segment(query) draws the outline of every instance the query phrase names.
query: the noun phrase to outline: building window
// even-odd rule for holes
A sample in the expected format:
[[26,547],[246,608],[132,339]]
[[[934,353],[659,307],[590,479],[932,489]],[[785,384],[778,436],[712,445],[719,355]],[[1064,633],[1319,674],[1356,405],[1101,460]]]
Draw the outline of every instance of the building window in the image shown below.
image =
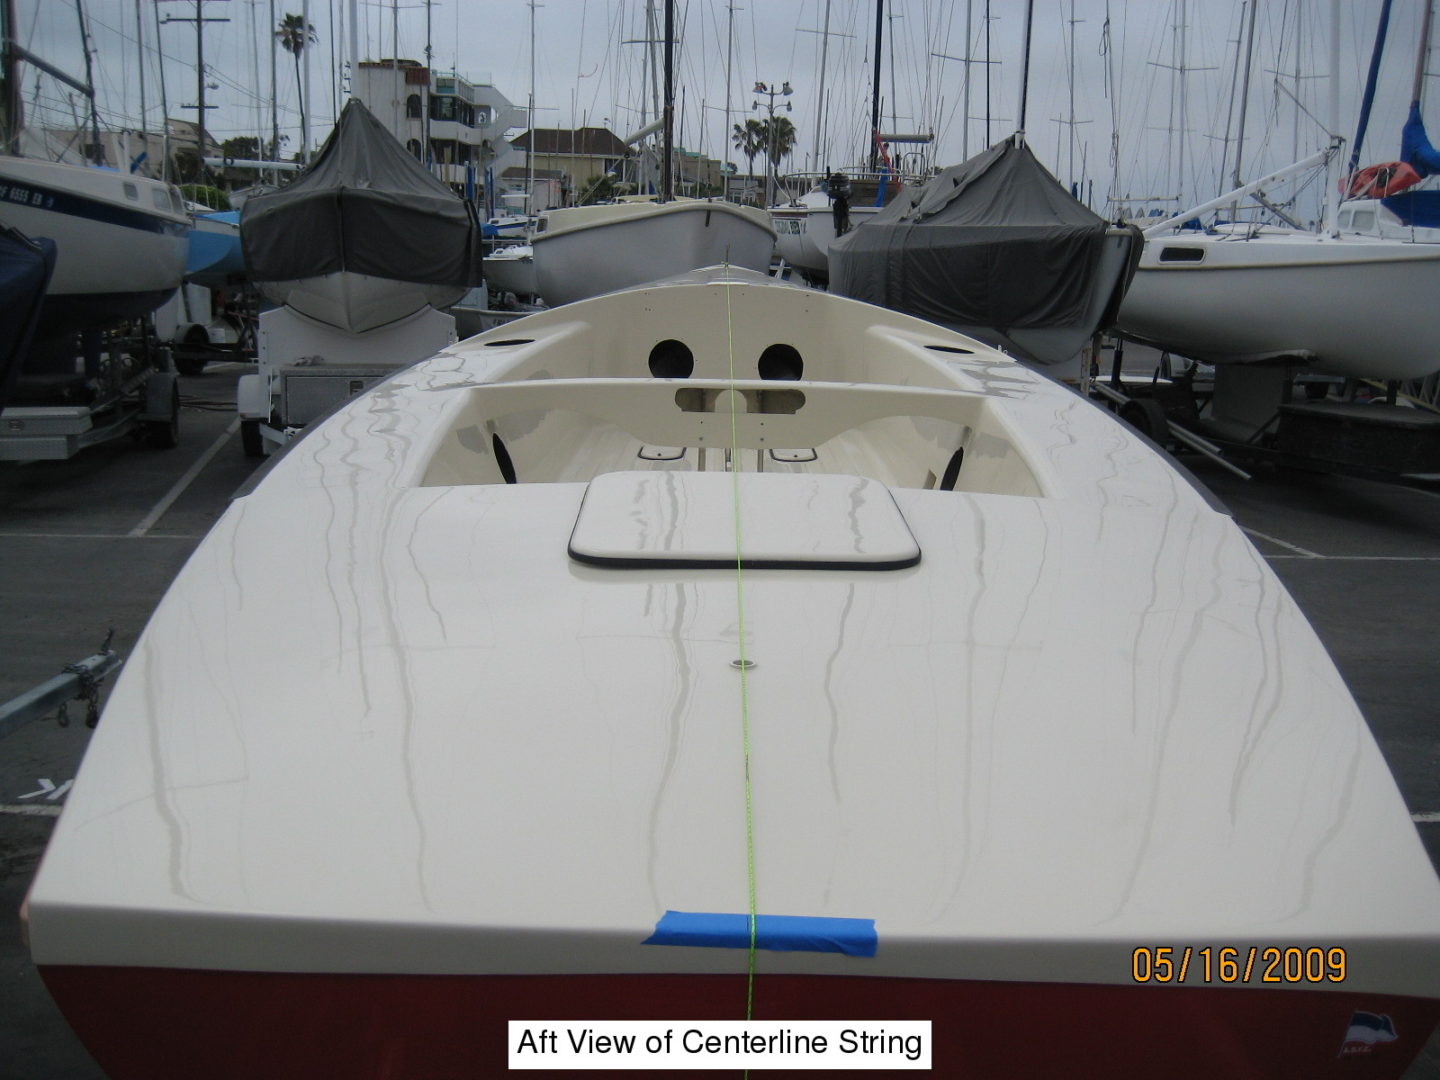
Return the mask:
[[485,108],[480,108],[476,110],[475,119],[475,123],[479,126],[487,126],[491,121],[489,110]]
[[421,158],[422,147],[420,141],[416,139],[411,139],[406,142],[407,149],[417,160]]
[[418,119],[422,117],[422,105],[420,96],[417,94],[412,94],[407,97],[406,106],[406,114],[408,119]]

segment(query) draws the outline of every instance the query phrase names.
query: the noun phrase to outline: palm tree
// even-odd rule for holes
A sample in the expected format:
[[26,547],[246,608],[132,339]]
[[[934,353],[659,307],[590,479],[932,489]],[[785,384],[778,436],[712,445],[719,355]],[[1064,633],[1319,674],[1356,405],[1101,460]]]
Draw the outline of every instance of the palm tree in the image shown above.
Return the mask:
[[295,63],[297,87],[302,123],[306,114],[300,65],[301,55],[307,45],[318,43],[318,35],[313,24],[305,23],[302,15],[286,14],[274,34],[275,38],[285,50],[291,52]]
[[765,126],[763,122],[751,117],[743,124],[733,124],[732,143],[747,159],[747,172],[753,176],[753,159],[760,154],[766,145]]
[[793,151],[797,136],[796,130],[790,119],[784,116],[776,116],[769,120],[756,122],[762,130],[761,146],[767,149],[771,165],[778,167],[780,161]]

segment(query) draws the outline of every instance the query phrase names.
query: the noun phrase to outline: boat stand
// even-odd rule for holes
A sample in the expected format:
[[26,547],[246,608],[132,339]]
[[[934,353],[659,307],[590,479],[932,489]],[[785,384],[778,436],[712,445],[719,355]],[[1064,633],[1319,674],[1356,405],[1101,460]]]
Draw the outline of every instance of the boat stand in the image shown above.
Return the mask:
[[1414,396],[1401,405],[1397,385],[1383,386],[1383,395],[1358,401],[1353,384],[1341,400],[1330,398],[1331,387],[1344,381],[1324,375],[1298,374],[1295,363],[1221,365],[1208,379],[1201,378],[1201,366],[1191,362],[1181,373],[1172,372],[1170,354],[1166,352],[1149,380],[1122,376],[1124,339],[1116,339],[1110,379],[1090,382],[1091,395],[1161,446],[1180,444],[1248,480],[1249,474],[1239,466],[1264,464],[1301,471],[1347,475],[1376,481],[1429,489],[1440,483],[1440,409]]
[[0,461],[64,460],[91,446],[127,435],[138,435],[156,447],[169,449],[178,445],[180,391],[170,352],[157,344],[148,321],[133,332],[104,334],[94,329],[32,344],[8,406],[0,414]]

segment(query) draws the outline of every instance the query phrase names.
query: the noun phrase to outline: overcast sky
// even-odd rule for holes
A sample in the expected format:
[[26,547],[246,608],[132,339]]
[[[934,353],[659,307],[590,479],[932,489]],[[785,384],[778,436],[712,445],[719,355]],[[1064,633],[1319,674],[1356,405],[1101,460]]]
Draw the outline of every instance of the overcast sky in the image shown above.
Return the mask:
[[[1245,0],[1035,0],[1026,128],[1031,147],[1063,182],[1093,183],[1097,210],[1107,194],[1182,197],[1190,204],[1217,194],[1234,169],[1239,122],[1237,48],[1250,9]],[[730,124],[755,115],[755,81],[794,88],[783,101],[799,135],[789,168],[845,167],[862,159],[869,125],[875,4],[866,0],[679,0],[676,15],[681,41],[677,71],[678,142],[719,158],[726,154],[727,35],[731,41]],[[941,166],[955,163],[1019,127],[1025,4],[1017,0],[889,0],[881,68],[884,131],[935,133],[926,159]],[[546,0],[534,7],[536,125],[607,125],[622,135],[651,119],[644,0]],[[1328,117],[1328,0],[1258,0],[1241,176],[1254,177],[1321,146]],[[530,6],[522,0],[372,0],[357,5],[361,57],[376,59],[398,55],[424,61],[428,29],[434,65],[493,85],[522,108],[530,91]],[[146,124],[156,128],[161,117],[157,37],[163,50],[166,99],[172,116],[194,118],[196,38],[193,21],[156,25],[156,17],[194,18],[195,0],[86,0],[103,118],[113,127],[140,127],[138,13],[144,27]],[[205,30],[210,131],[218,138],[269,131],[271,48],[268,31],[287,12],[300,13],[302,0],[204,0]],[[1380,95],[1363,155],[1365,162],[1395,158],[1411,87],[1424,0],[1395,0]],[[310,0],[310,20],[320,36],[311,56],[312,141],[321,142],[342,102],[334,75],[346,55],[349,0]],[[1341,5],[1340,128],[1351,139],[1381,0],[1345,0]],[[84,72],[72,0],[17,0],[20,41],[76,75]],[[53,123],[67,123],[75,107],[62,86],[31,71],[25,77],[26,107]],[[298,144],[296,80],[292,58],[281,51],[276,76],[282,129]],[[828,41],[824,112],[819,111],[822,41]],[[969,124],[964,111],[966,57],[971,57]]]

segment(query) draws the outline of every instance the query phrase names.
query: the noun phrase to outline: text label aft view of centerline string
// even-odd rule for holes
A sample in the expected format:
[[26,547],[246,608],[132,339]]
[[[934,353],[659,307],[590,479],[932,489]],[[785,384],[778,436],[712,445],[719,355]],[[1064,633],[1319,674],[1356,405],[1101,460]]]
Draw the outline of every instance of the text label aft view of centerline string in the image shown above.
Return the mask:
[[749,1021],[512,1021],[508,1022],[508,1068],[513,1069],[775,1069],[854,1070],[895,1069],[928,1070],[931,1066],[931,1021],[888,1021],[884,1022],[826,1021],[761,1022]]

